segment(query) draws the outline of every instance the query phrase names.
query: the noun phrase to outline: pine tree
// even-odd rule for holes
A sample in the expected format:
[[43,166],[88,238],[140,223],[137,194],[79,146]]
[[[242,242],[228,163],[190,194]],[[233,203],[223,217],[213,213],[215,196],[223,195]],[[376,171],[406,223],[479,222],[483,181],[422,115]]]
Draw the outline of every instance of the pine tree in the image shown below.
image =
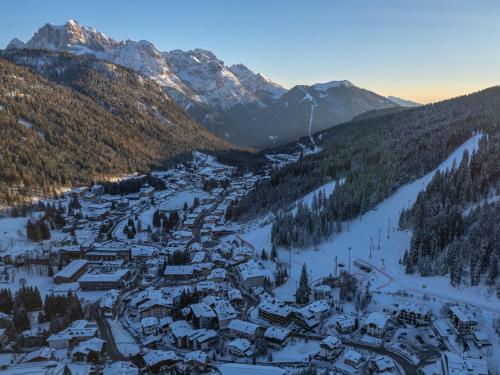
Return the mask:
[[302,304],[308,303],[311,292],[307,270],[305,263],[304,263],[302,268],[301,275],[298,288],[297,287],[296,295],[296,299],[297,303]]

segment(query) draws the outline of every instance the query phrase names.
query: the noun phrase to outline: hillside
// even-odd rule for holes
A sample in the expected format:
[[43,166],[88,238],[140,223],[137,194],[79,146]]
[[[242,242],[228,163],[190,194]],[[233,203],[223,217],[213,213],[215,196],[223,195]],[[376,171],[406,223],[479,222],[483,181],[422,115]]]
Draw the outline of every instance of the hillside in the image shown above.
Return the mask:
[[[191,120],[162,90],[158,84],[128,69],[91,58],[57,53],[32,50],[5,51],[1,54],[0,109],[1,138],[0,199],[3,203],[15,200],[18,194],[50,193],[54,187],[85,184],[99,176],[145,171],[166,161],[195,149],[228,149],[228,145]],[[10,61],[36,69],[41,75],[29,68],[15,65]]]
[[494,87],[477,93],[441,102],[436,104],[398,111],[390,111],[381,115],[364,116],[321,133],[314,136],[315,143],[322,148],[320,152],[307,156],[299,162],[289,166],[275,173],[269,183],[263,184],[254,191],[235,208],[235,214],[252,216],[263,211],[275,211],[298,199],[321,185],[330,181],[345,178],[346,181],[329,200],[324,216],[330,216],[330,220],[348,219],[363,213],[394,192],[396,188],[419,177],[433,169],[452,151],[472,135],[474,131],[493,132],[498,131],[497,119],[500,115],[500,88]]

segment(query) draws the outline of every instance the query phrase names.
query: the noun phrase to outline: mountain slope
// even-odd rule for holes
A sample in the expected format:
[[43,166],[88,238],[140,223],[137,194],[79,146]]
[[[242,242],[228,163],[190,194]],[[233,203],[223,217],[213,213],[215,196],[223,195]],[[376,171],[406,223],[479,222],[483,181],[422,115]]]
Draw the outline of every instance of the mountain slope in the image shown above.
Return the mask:
[[47,24],[40,28],[26,44],[16,39],[9,44],[9,49],[45,49],[68,52],[79,55],[91,55],[135,70],[154,80],[194,119],[215,134],[237,145],[263,148],[282,144],[352,119],[363,112],[397,106],[394,103],[372,92],[358,88],[346,81],[308,86],[297,86],[288,91],[260,74],[256,74],[242,64],[227,66],[210,51],[199,49],[188,51],[175,50],[168,52],[160,52],[148,41],[117,41],[92,28],[79,25],[76,21],[70,20],[64,25],[58,26]]
[[408,100],[393,96],[388,96],[387,99],[400,106],[405,107],[412,107],[421,106],[422,104],[409,100]]
[[328,83],[305,86],[296,86],[280,97],[277,101],[248,118],[242,129],[251,128],[253,133],[249,136],[243,131],[232,139],[239,145],[248,142],[251,135],[252,145],[258,148],[263,148],[283,144],[331,127],[350,120],[366,111],[396,107],[394,103],[379,95],[367,90],[359,88],[347,81],[334,81]]
[[[7,201],[7,191],[14,195],[18,187],[23,195],[41,191],[48,194],[54,187],[86,183],[99,176],[144,171],[171,158],[180,156],[194,149],[226,149],[231,147],[191,120],[162,90],[156,83],[130,70],[102,61],[87,57],[79,57],[67,54],[30,50],[13,50],[0,54],[0,113],[1,135],[0,200]],[[30,67],[43,74],[35,73]],[[11,62],[29,67],[21,67]]]

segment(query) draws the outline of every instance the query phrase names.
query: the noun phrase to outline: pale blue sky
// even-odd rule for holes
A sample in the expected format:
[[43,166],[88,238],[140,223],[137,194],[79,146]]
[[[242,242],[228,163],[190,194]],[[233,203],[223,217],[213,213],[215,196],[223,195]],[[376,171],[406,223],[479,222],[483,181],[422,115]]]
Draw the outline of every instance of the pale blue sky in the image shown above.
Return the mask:
[[85,25],[92,26],[116,39],[149,40],[161,50],[202,48],[210,50],[228,64],[240,62],[288,87],[298,84],[307,84],[343,79],[385,95],[394,95],[423,102],[428,102],[473,91],[500,83],[500,1],[480,0],[420,0],[416,1],[396,0],[361,0],[357,1],[315,0],[308,1],[280,0],[222,1],[218,0],[180,1],[15,1],[3,1],[0,16],[0,48],[4,48],[13,36],[26,42],[36,30],[45,23],[63,24],[70,17]]

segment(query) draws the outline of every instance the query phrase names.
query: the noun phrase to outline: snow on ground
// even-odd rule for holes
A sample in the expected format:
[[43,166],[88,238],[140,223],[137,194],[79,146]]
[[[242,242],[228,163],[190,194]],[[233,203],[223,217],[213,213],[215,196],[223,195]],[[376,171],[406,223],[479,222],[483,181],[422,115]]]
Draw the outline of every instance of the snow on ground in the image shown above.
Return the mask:
[[[462,287],[458,289],[452,287],[447,276],[441,277],[422,277],[416,274],[407,276],[399,262],[409,245],[411,232],[397,230],[400,212],[403,207],[408,208],[415,200],[418,194],[431,180],[437,169],[423,177],[397,190],[394,194],[367,213],[349,223],[343,223],[343,232],[311,249],[292,250],[292,265],[291,276],[287,283],[275,290],[279,294],[294,294],[302,266],[305,262],[314,280],[334,272],[334,257],[338,255],[338,261],[349,268],[349,246],[352,273],[358,271],[353,261],[360,259],[374,267],[375,273],[371,275],[372,287],[376,290],[390,292],[401,290],[423,293],[443,299],[464,303],[473,303],[484,309],[500,313],[500,301],[489,294],[485,287]],[[257,248],[271,248],[270,237],[271,224],[261,220],[259,224],[247,227],[247,231],[240,235]],[[442,171],[451,166],[454,160],[459,162],[465,149],[471,151],[477,148],[481,135],[475,135],[452,153],[438,168]],[[282,261],[288,262],[290,251],[281,249],[279,254]],[[369,257],[370,236],[375,248],[371,258]],[[381,234],[380,249],[378,249],[379,229]]]
[[[26,226],[30,217],[18,217],[14,218],[0,218],[0,257],[8,253],[12,255],[20,254],[34,249],[38,247],[38,245],[26,239]],[[30,219],[35,220],[40,217],[41,213],[37,212],[36,211]]]
[[292,341],[278,351],[272,352],[272,359],[273,363],[284,362],[295,362],[302,361],[306,362],[309,360],[309,356],[314,357],[318,353],[320,349],[319,345],[319,341],[311,340],[307,342],[303,340],[296,341]]
[[210,194],[200,189],[191,189],[187,190],[181,191],[175,194],[164,203],[160,205],[162,209],[175,210],[182,210],[183,206],[185,202],[191,207],[195,198],[197,197],[201,200],[208,197]]
[[108,319],[108,322],[112,331],[114,337],[115,343],[119,351],[125,356],[130,356],[134,355],[138,353],[140,349],[136,342],[127,330],[124,328],[122,326],[118,320],[114,320]]

